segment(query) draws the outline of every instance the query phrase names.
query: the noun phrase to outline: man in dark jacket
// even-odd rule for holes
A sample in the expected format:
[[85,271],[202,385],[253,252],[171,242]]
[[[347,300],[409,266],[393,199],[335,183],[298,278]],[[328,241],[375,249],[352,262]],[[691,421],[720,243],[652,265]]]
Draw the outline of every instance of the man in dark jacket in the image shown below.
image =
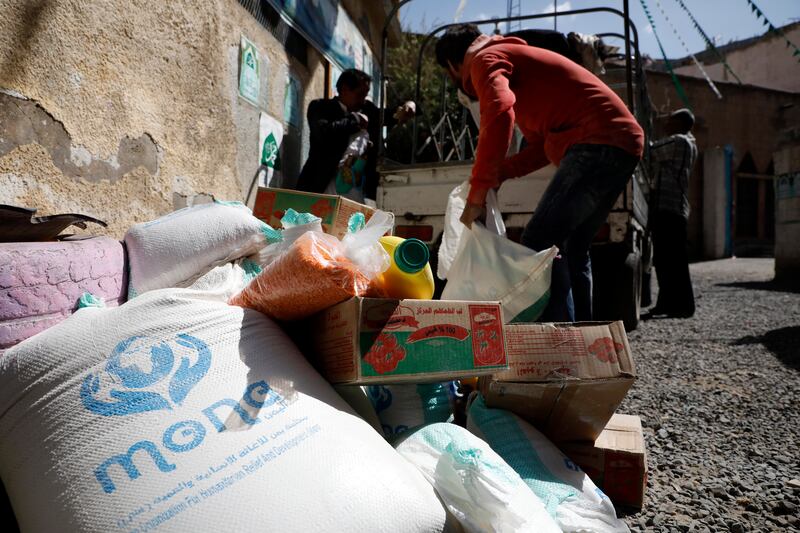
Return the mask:
[[[310,145],[309,156],[298,179],[297,190],[318,193],[323,193],[337,174],[340,160],[348,146],[351,135],[366,129],[373,144],[366,155],[367,162],[365,173],[364,197],[375,200],[377,185],[376,155],[379,138],[379,109],[367,97],[370,87],[371,77],[362,71],[355,69],[348,69],[341,74],[336,84],[337,96],[331,99],[318,99],[311,102],[308,108],[307,115],[310,131]],[[412,102],[407,102],[393,114],[386,112],[385,119],[389,128],[393,125],[393,118],[402,123],[414,114],[414,108]]]
[[307,115],[310,131],[310,145],[309,156],[298,178],[297,189],[302,191],[322,193],[336,176],[339,162],[348,145],[350,136],[368,127],[368,117],[360,111],[364,105],[369,89],[370,76],[356,69],[348,69],[341,74],[336,85],[338,96],[331,99],[318,99],[311,102],[308,108]]

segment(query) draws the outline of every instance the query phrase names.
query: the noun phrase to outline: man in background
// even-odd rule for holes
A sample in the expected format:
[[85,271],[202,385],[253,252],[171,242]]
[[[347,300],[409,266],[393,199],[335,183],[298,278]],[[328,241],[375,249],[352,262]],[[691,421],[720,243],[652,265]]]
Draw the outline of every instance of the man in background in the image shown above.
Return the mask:
[[[532,46],[517,37],[485,36],[473,25],[459,25],[449,28],[436,45],[437,62],[448,72],[454,84],[471,97],[478,97],[480,108],[480,130],[476,157],[472,170],[467,204],[461,221],[468,226],[485,212],[485,200],[489,189],[499,187],[504,180],[523,176],[551,163],[558,167],[522,236],[522,244],[538,251],[556,245],[563,258],[554,262],[549,306],[541,318],[545,321],[592,320],[592,279],[589,249],[592,240],[630,178],[642,154],[644,136],[641,128],[619,97],[592,73],[562,55]],[[506,159],[515,122],[528,143],[518,154]]]
[[681,318],[691,317],[696,309],[688,264],[687,245],[687,229],[690,207],[688,195],[689,179],[698,153],[695,140],[691,132],[696,118],[689,109],[679,109],[670,115],[665,126],[666,136],[651,145],[651,161],[654,180],[651,202],[651,225],[654,249],[654,262],[659,289],[657,304],[650,312],[650,317],[662,316]]
[[307,111],[307,118],[310,130],[310,141],[309,156],[301,172],[297,182],[297,190],[322,194],[337,175],[339,163],[349,143],[350,137],[368,126],[368,117],[360,111],[365,103],[369,88],[369,76],[363,72],[355,69],[348,69],[341,74],[336,84],[337,96],[333,98],[312,100]]
[[[330,189],[331,183],[336,179],[340,169],[340,163],[351,142],[351,138],[363,130],[367,133],[372,144],[364,153],[365,165],[363,171],[364,179],[363,183],[355,184],[361,189],[364,198],[375,200],[378,177],[376,168],[377,157],[379,110],[372,102],[367,99],[372,79],[368,74],[357,69],[348,69],[343,71],[336,83],[337,96],[333,98],[313,100],[308,106],[307,117],[310,130],[310,143],[309,156],[298,178],[297,189],[305,192],[323,193]],[[403,106],[399,107],[394,114],[386,113],[387,122],[392,125],[391,119],[395,116],[398,123],[406,122],[414,114],[414,104],[407,101]]]

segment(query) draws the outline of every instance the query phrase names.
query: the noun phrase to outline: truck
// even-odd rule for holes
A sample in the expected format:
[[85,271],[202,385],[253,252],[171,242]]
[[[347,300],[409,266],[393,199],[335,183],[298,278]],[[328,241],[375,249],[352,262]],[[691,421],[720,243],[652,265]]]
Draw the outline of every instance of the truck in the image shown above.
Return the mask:
[[[470,125],[464,108],[461,117],[452,117],[445,104],[447,79],[443,76],[441,115],[425,144],[434,144],[437,161],[420,163],[415,160],[426,146],[418,147],[415,122],[410,163],[398,163],[384,158],[378,168],[380,177],[376,200],[378,207],[397,214],[396,235],[419,238],[429,244],[434,262],[443,235],[444,215],[449,194],[456,186],[469,179],[474,155],[474,124]],[[653,254],[648,228],[648,201],[650,182],[647,165],[649,154],[646,149],[644,158],[595,237],[590,251],[593,273],[594,318],[598,320],[623,320],[628,330],[635,329],[639,323],[641,306],[649,302],[649,272]],[[539,14],[471,21],[476,24],[492,24],[553,17],[585,16],[598,13],[608,13],[621,19],[624,33],[597,33],[598,37],[622,40],[624,53],[616,55],[601,78],[624,99],[643,128],[648,140],[651,129],[651,110],[638,44],[638,33],[629,18],[627,0],[622,11],[607,7],[591,8],[546,14]],[[497,194],[509,238],[519,240],[523,230],[556,170],[552,165],[523,177],[505,182]],[[436,35],[454,24],[445,24],[434,29],[421,42],[417,65],[416,98],[420,97],[421,64],[427,47]],[[385,102],[386,83],[381,83],[381,104]],[[382,55],[382,71],[385,78],[385,51]],[[395,10],[410,0],[397,5]],[[462,125],[454,129],[453,123]]]

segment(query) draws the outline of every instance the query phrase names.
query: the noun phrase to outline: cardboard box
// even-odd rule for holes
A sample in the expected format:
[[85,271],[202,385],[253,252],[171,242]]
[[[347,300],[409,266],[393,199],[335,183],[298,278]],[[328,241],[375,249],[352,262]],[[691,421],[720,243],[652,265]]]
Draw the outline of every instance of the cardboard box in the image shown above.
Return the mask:
[[444,381],[468,376],[485,375],[507,368],[500,303],[353,298],[326,310],[304,323],[302,329],[311,341],[304,346],[307,356],[330,383],[366,384]]
[[647,479],[647,466],[645,444],[642,429],[641,420],[638,416],[615,414],[594,443],[577,442],[561,444],[561,449],[572,461],[583,469],[595,483],[599,487],[606,493],[615,505],[638,509],[642,508]]
[[481,380],[480,387],[488,406],[510,410],[530,422],[554,441],[585,440],[593,443],[610,419],[635,380],[635,370],[623,324],[619,321],[608,323],[545,324],[509,324],[504,327],[510,369]]
[[254,215],[274,228],[278,229],[282,228],[281,219],[290,207],[299,212],[308,212],[320,217],[324,231],[339,238],[345,235],[350,216],[357,212],[364,213],[368,220],[375,211],[375,209],[343,197],[334,195],[318,194],[292,190],[260,187],[257,194],[253,211]]

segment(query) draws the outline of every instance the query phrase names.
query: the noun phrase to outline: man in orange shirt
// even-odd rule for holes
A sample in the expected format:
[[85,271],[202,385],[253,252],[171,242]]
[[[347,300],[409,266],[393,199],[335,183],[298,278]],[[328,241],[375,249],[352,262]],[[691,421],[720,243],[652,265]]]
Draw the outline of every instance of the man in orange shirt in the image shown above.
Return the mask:
[[[436,44],[437,62],[446,69],[454,84],[467,94],[478,98],[480,105],[480,131],[475,162],[472,170],[467,205],[461,220],[468,226],[483,214],[487,190],[499,187],[504,180],[526,175],[552,162],[558,169],[523,233],[522,243],[536,251],[555,245],[563,256],[554,263],[550,303],[542,319],[556,321],[592,320],[592,282],[589,249],[592,240],[630,178],[642,154],[644,138],[643,131],[620,98],[600,80],[584,68],[554,52],[530,46],[519,38],[483,35],[475,25],[452,26]],[[515,122],[528,144],[520,153],[506,159]]]

